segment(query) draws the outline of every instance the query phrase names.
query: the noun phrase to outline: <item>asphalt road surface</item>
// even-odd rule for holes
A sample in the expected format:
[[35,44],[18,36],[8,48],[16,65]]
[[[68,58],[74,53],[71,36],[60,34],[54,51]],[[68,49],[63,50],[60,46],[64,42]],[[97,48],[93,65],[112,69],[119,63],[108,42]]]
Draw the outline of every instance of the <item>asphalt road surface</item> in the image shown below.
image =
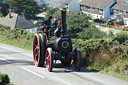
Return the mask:
[[73,65],[69,66],[70,67],[65,67],[61,65],[59,61],[54,65],[54,67],[53,72],[48,72],[47,68],[38,67],[34,66],[33,60],[33,56],[31,51],[28,51],[15,47],[3,44],[0,43],[0,70],[2,73],[6,73],[8,74],[10,78],[12,83],[16,85],[128,85],[128,82],[115,78],[105,75],[104,75],[100,73],[87,70],[83,68],[78,72],[76,72]]

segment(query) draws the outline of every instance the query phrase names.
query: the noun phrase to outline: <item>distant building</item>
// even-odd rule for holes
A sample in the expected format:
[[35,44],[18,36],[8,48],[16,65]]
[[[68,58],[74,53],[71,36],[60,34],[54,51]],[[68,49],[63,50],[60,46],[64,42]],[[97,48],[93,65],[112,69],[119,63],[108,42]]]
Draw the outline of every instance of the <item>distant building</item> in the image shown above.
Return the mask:
[[34,30],[35,31],[34,27],[35,29],[36,27],[36,26],[26,19],[19,15],[15,13],[9,13],[5,18],[1,18],[0,20],[0,24],[3,25],[8,26],[12,29],[17,28],[19,28],[27,30],[31,32]]
[[110,15],[111,17],[111,12],[110,8],[117,2],[114,0],[83,0],[80,2],[80,6],[81,12],[86,13],[88,15],[92,16],[93,20],[94,19],[104,18],[106,21],[109,17]]
[[68,6],[70,11],[71,11],[75,12],[80,13],[80,7],[79,3],[83,0],[70,0],[70,2]]
[[122,16],[124,20],[124,24],[128,26],[128,0],[117,0],[117,3],[112,7],[111,12],[115,13],[113,14],[116,15],[121,15]]

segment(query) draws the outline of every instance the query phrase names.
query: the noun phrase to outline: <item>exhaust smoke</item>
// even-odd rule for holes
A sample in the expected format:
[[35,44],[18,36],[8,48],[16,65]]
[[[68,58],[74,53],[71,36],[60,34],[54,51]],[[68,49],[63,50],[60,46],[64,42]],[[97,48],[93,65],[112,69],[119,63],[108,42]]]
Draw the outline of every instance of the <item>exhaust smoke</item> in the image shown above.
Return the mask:
[[47,6],[55,8],[55,7],[64,8],[65,8],[65,4],[66,0],[35,0],[39,7],[43,7],[44,5],[48,5]]

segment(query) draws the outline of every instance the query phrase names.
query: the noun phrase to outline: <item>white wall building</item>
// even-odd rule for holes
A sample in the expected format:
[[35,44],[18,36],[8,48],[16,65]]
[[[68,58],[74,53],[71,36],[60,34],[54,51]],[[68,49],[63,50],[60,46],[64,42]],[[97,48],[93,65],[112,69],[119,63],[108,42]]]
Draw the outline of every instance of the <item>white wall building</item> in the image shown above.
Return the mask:
[[68,6],[70,11],[76,12],[80,13],[80,7],[79,3],[83,0],[71,0],[71,1]]
[[92,16],[93,19],[97,19],[101,18],[101,17],[106,19],[106,20],[111,16],[111,12],[110,8],[117,2],[114,0],[84,0],[80,2],[80,7],[82,12],[87,14],[91,16]]

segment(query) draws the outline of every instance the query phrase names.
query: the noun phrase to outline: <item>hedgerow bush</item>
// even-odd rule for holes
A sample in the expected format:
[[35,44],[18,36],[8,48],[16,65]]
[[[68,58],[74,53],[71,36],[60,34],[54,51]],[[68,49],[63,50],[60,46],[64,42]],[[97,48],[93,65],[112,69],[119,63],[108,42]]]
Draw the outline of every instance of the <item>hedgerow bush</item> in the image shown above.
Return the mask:
[[106,33],[101,31],[92,24],[90,27],[91,28],[88,28],[84,29],[84,31],[77,33],[78,37],[78,38],[83,39],[93,39],[91,38],[95,39],[102,38],[107,36]]
[[123,32],[116,33],[115,40],[119,41],[120,44],[125,43],[126,40],[128,40],[128,33],[126,32],[121,31]]
[[13,30],[6,26],[4,26],[0,25],[0,42],[3,43],[9,44],[15,46],[29,50],[32,50],[33,42],[33,40],[34,34],[26,31],[26,30],[15,28],[17,29],[13,29]]
[[[112,72],[118,75],[118,73],[114,70],[118,70],[120,73],[118,78],[124,79],[124,80],[128,80],[128,76],[125,76],[125,79],[124,76],[123,75],[128,75],[127,72],[128,74],[127,66],[126,67],[122,68],[125,64],[127,65],[128,55],[128,45],[124,44],[121,44],[117,41],[109,40],[108,42],[108,39],[92,39],[88,40],[76,39],[72,39],[73,45],[74,48],[78,46],[81,48],[83,60],[83,66],[89,69],[95,69],[97,71],[103,71],[105,73],[109,74],[110,71],[112,73],[109,75],[113,75]],[[122,70],[125,73],[123,74],[122,74]],[[120,62],[125,62],[123,63]],[[118,68],[119,66],[120,68]],[[118,64],[119,63],[121,64]]]

